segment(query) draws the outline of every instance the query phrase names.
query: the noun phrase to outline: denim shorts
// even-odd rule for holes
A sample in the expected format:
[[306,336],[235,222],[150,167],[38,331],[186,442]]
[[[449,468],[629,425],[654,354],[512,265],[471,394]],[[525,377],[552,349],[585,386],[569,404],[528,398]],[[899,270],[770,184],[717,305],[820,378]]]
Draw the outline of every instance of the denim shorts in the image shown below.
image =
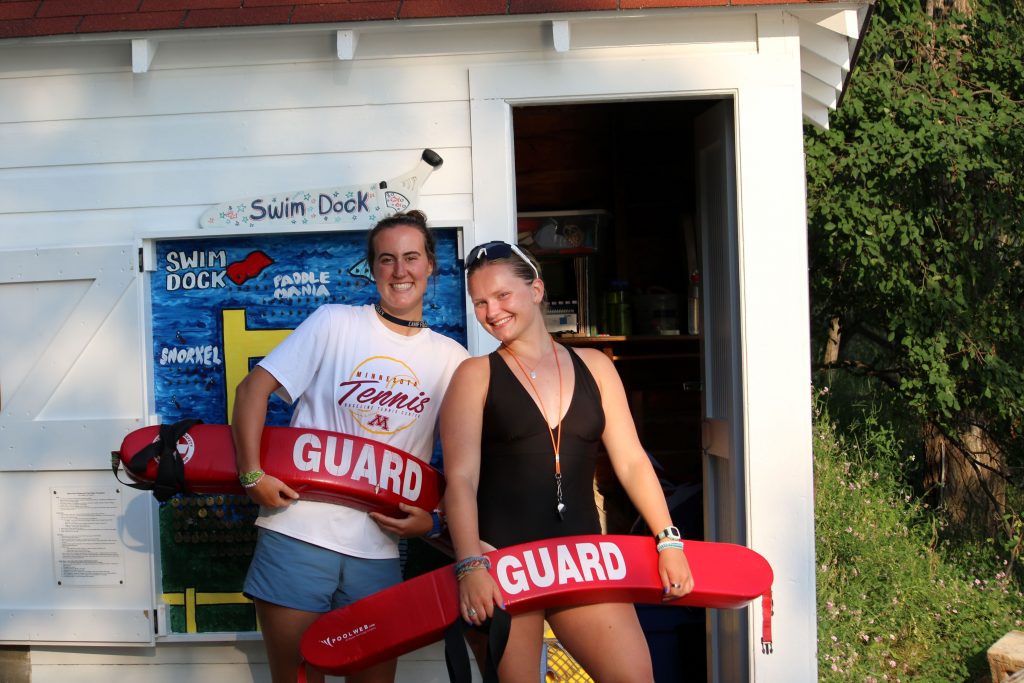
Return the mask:
[[322,613],[345,606],[362,598],[399,583],[402,579],[399,558],[365,559],[339,553],[260,527],[255,551],[244,583],[243,592],[247,597],[259,599],[269,603],[304,611]]

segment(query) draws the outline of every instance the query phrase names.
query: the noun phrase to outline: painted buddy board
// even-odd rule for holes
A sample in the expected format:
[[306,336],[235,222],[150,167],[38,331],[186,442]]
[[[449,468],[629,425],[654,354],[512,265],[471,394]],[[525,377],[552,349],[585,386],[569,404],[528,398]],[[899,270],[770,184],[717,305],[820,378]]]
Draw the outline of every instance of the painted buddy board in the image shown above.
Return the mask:
[[[150,278],[154,402],[161,424],[196,417],[208,423],[227,423],[233,406],[234,387],[262,357],[323,303],[362,305],[374,302],[378,294],[365,258],[367,231],[349,231],[158,240],[155,244],[156,267]],[[177,496],[159,505],[162,598],[169,606],[169,629],[173,634],[256,630],[252,605],[240,592],[255,540],[254,520],[259,509],[243,495]],[[424,302],[424,317],[434,330],[466,345],[466,321],[463,271],[458,258],[458,229],[433,229],[437,245],[438,270],[430,282]],[[288,425],[291,407],[274,396],[268,410],[267,425]]]

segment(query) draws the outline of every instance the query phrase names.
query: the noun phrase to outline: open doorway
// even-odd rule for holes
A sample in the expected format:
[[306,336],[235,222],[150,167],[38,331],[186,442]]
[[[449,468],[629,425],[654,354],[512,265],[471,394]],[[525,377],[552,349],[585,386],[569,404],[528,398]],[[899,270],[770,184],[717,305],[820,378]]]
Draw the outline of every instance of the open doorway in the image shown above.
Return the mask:
[[[700,310],[702,275],[695,128],[698,119],[716,105],[716,100],[669,100],[513,107],[513,122],[519,240],[540,258],[548,285],[548,298],[561,315],[549,316],[549,328],[562,334],[564,344],[600,348],[612,358],[624,383],[642,443],[655,461],[666,490],[674,521],[689,539],[705,538],[705,477],[702,447],[704,361],[703,316]],[[642,605],[637,609],[650,644],[658,681],[708,680],[705,610]],[[607,533],[649,533],[606,467],[598,470],[597,492]]]

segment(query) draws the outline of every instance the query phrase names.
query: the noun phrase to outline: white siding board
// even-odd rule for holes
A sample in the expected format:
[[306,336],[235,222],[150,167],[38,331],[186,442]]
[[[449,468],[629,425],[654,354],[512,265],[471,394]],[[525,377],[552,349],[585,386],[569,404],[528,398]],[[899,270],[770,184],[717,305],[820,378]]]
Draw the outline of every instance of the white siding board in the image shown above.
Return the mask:
[[468,190],[466,192],[458,194],[428,195],[420,194],[417,208],[425,212],[432,225],[439,227],[472,221],[473,217],[472,191]]
[[304,108],[465,100],[467,96],[466,66],[446,60],[389,60],[371,64],[334,61],[325,63],[293,64],[200,69],[155,70],[143,75],[131,75],[129,60],[121,73],[76,74],[34,78],[4,78],[0,67],[0,123],[30,121],[59,121],[78,119],[281,109],[300,106]]
[[813,52],[802,47],[800,51],[801,59],[801,67],[802,71],[814,77],[839,91],[843,88],[844,76],[843,70],[837,65],[832,63]]
[[143,208],[139,207],[120,210],[110,210],[72,211],[0,214],[0,244],[9,249],[54,248],[68,244],[68,235],[76,235],[82,244],[102,244],[130,239],[135,233],[142,232],[147,233],[164,231],[179,234],[190,229],[198,229],[198,218],[208,205]]
[[0,46],[0,78],[34,78],[64,74],[78,76],[87,73],[98,73],[123,70],[130,62],[130,50],[129,41],[124,40],[114,43],[27,45],[15,45],[9,44]]
[[802,96],[803,115],[804,117],[824,130],[829,130],[829,110],[825,105],[821,104],[807,96]]
[[825,106],[830,109],[835,109],[838,101],[838,94],[836,89],[806,73],[801,73],[801,81],[804,99],[809,98]]
[[74,121],[53,121],[0,124],[0,168],[22,168],[119,162],[274,156],[279,155],[345,153],[391,149],[405,150],[429,139],[431,148],[469,147],[469,107],[464,101],[283,109],[239,112],[220,112],[200,114],[97,118]]
[[[431,140],[423,139],[421,144],[406,150],[342,154],[292,155],[256,158],[202,159],[179,161],[90,165],[0,171],[0,205],[15,212],[37,212],[182,205],[188,203],[214,204],[264,193],[369,183],[394,178],[413,167],[424,147],[429,147]],[[466,192],[471,186],[468,149],[435,149],[446,162],[426,183],[423,194]]]

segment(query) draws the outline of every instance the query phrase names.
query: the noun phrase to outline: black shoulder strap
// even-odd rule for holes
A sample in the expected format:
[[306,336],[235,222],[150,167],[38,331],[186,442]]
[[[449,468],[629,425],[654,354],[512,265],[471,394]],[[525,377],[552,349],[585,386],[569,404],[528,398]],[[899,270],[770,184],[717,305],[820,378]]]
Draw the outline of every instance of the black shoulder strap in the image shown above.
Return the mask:
[[488,643],[486,661],[482,667],[483,683],[498,683],[498,667],[506,647],[511,625],[511,619],[508,613],[500,609],[495,609],[493,617],[479,627],[473,627],[459,618],[445,630],[445,659],[451,683],[470,683],[472,677],[467,647],[463,634],[465,630],[473,628],[488,635]]
[[122,484],[141,490],[152,490],[156,499],[161,502],[166,501],[175,494],[188,492],[185,481],[184,464],[177,452],[177,443],[191,427],[203,421],[196,419],[186,419],[175,423],[161,425],[158,439],[135,454],[127,464],[127,469],[137,475],[144,475],[151,459],[157,459],[158,463],[157,475],[154,482],[125,482],[118,475],[121,453],[112,452],[112,468],[115,476]]

